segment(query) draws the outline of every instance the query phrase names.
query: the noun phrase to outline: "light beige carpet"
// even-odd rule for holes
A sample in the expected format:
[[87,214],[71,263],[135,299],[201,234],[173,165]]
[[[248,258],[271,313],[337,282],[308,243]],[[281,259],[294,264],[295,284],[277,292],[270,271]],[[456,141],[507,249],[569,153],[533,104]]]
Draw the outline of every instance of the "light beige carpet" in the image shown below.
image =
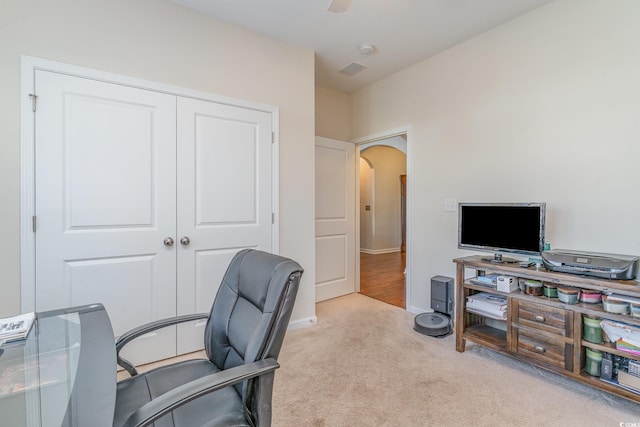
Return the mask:
[[281,366],[275,375],[273,423],[274,427],[303,426],[472,426],[640,426],[640,405],[533,367],[468,342],[466,353],[455,352],[454,335],[443,338],[427,337],[413,330],[414,316],[404,310],[358,294],[346,296],[317,304],[318,324],[312,327],[288,331],[279,359]]

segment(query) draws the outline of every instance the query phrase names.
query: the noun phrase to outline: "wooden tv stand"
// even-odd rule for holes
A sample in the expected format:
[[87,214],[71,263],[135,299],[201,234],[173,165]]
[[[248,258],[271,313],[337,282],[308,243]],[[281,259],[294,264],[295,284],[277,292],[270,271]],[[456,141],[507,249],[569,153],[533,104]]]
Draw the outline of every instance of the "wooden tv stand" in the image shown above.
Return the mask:
[[[584,349],[588,348],[640,361],[640,357],[627,352],[617,350],[614,343],[595,344],[583,339],[583,315],[625,323],[640,327],[640,318],[606,312],[601,304],[586,303],[566,304],[556,298],[529,295],[519,290],[509,293],[500,292],[492,287],[470,283],[470,279],[478,275],[478,271],[534,280],[561,286],[568,286],[636,297],[640,298],[640,284],[635,281],[609,280],[549,271],[541,267],[520,268],[518,264],[496,264],[483,260],[479,255],[453,259],[456,264],[455,301],[455,317],[456,351],[464,352],[467,340],[539,367],[636,402],[640,404],[640,394],[587,373],[584,369],[586,358]],[[466,310],[467,297],[479,292],[487,292],[507,296],[507,321],[494,320]]]

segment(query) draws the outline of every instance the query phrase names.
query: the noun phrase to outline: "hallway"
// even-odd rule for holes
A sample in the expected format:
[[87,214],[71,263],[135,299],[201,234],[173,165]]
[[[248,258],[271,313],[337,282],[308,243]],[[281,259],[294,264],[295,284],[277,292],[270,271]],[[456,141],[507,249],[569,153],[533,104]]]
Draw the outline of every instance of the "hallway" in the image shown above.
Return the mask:
[[401,308],[406,308],[405,291],[405,280],[404,273],[406,261],[406,251],[395,252],[379,254],[360,253],[360,293],[364,295]]

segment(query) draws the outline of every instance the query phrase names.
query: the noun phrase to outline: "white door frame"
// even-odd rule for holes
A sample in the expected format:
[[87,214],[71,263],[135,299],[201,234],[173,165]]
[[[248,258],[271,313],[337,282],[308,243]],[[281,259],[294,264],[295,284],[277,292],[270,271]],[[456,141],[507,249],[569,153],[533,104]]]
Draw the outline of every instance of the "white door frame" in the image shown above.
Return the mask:
[[[411,299],[411,252],[411,223],[412,225],[411,214],[412,183],[411,176],[411,154],[413,150],[412,143],[412,127],[408,125],[402,127],[373,134],[353,140],[352,142],[358,145],[357,156],[359,160],[360,146],[369,143],[401,135],[406,135],[407,140],[406,161],[407,191],[406,206],[406,247],[405,286],[406,310],[413,313],[423,312],[413,306]],[[356,256],[359,256],[360,250],[360,219],[359,210],[356,211]],[[360,263],[356,262],[356,278],[358,292],[360,288]],[[356,161],[356,176],[359,180],[360,170],[360,163]],[[359,185],[356,185],[356,200],[360,199]]]
[[33,230],[35,210],[35,155],[34,110],[37,106],[37,97],[33,97],[36,70],[43,70],[106,82],[130,86],[153,91],[241,107],[271,113],[272,117],[273,140],[272,163],[273,167],[272,178],[272,204],[273,208],[272,239],[273,253],[279,253],[279,107],[252,102],[165,84],[63,63],[29,56],[21,55],[20,151],[21,161],[21,182],[20,186],[21,220],[21,312],[30,312],[35,310],[35,234]]

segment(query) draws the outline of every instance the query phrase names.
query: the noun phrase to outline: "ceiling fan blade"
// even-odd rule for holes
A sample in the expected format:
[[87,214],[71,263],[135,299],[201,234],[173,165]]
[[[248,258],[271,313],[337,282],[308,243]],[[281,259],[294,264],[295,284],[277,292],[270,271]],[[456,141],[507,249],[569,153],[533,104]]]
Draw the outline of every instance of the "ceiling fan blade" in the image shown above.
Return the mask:
[[350,5],[352,0],[331,0],[330,4],[327,10],[330,12],[336,13],[340,13],[344,12],[348,9]]

